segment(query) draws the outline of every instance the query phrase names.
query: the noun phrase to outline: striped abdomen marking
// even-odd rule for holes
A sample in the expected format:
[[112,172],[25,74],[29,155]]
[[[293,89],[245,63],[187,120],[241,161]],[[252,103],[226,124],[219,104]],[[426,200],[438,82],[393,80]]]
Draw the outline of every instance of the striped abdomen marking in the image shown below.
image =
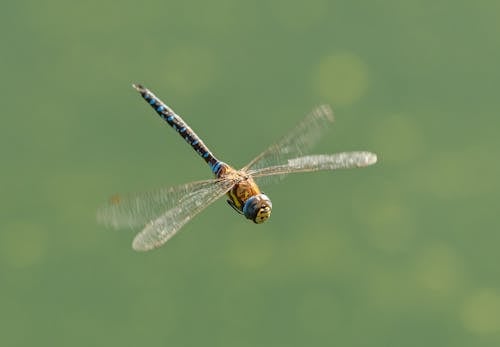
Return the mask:
[[181,117],[176,114],[173,110],[164,103],[149,90],[140,84],[133,84],[133,86],[150,105],[160,116],[163,119],[175,130],[176,130],[183,139],[190,144],[193,149],[205,160],[210,167],[213,173],[218,177],[222,168],[225,164],[217,159],[210,151],[208,148],[193,130],[185,123]]

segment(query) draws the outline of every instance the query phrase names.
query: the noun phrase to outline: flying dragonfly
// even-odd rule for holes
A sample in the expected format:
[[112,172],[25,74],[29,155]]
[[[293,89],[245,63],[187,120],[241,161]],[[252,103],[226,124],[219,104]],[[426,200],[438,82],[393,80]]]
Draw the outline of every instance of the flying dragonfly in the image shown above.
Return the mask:
[[146,251],[160,247],[176,234],[191,219],[222,196],[227,195],[229,205],[236,211],[257,224],[267,221],[271,215],[272,205],[270,198],[262,192],[256,182],[271,181],[291,173],[295,173],[363,167],[377,163],[377,154],[365,151],[346,152],[331,154],[307,155],[312,147],[326,131],[334,119],[332,109],[327,105],[318,106],[284,137],[257,156],[244,167],[238,170],[216,158],[196,133],[189,127],[185,121],[148,89],[140,84],[132,85],[147,103],[183,138],[208,165],[214,175],[213,179],[203,180],[149,192],[112,197],[108,202],[98,210],[97,218],[102,223],[115,228],[132,227],[144,227],[137,235],[132,244],[133,250]]

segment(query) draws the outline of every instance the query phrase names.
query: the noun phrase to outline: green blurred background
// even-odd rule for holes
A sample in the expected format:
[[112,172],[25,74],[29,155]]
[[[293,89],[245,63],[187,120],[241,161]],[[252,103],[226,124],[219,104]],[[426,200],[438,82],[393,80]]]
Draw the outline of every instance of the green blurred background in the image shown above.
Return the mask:
[[[1,43],[1,103],[0,334],[0,346],[500,346],[499,161],[500,4],[496,1],[294,1],[55,1],[3,2],[0,15]],[[240,167],[292,127],[317,103],[330,102],[336,111],[336,125],[314,152],[321,153],[365,149],[378,153],[380,163],[368,169],[297,175],[263,189],[274,201],[273,217],[267,224],[256,226],[232,211],[222,199],[208,208],[163,248],[149,253],[135,253],[130,246],[135,230],[112,232],[95,223],[96,208],[115,192],[141,191],[211,177],[208,168],[170,128],[164,124],[130,86],[132,82],[144,83],[182,115],[221,159]]]

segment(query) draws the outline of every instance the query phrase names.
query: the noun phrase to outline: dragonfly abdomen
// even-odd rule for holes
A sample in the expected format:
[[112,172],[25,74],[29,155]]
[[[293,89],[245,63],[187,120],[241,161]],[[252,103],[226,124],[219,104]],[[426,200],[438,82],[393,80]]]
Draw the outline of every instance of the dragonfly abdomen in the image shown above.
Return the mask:
[[219,172],[223,166],[223,163],[217,159],[194,131],[186,124],[182,118],[178,115],[168,106],[152,93],[151,91],[139,84],[134,84],[133,86],[141,95],[148,104],[157,112],[159,116],[169,124],[208,164],[215,175],[219,177]]

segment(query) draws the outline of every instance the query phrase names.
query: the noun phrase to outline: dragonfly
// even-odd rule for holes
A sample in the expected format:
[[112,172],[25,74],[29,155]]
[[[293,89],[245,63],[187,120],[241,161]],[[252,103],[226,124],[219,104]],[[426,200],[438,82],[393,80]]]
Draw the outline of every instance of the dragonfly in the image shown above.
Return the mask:
[[188,125],[182,118],[148,89],[140,84],[133,84],[134,88],[162,119],[168,123],[194,150],[209,166],[213,174],[214,178],[146,192],[126,195],[115,195],[97,211],[97,219],[102,223],[114,228],[143,227],[134,239],[131,247],[138,251],[147,251],[160,247],[175,235],[182,227],[203,210],[223,196],[227,194],[227,202],[235,211],[257,224],[263,223],[269,219],[273,207],[270,198],[261,191],[257,182],[264,184],[274,180],[278,180],[291,173],[298,173],[364,167],[374,164],[377,160],[376,154],[366,151],[358,151],[330,154],[308,155],[311,149],[326,132],[328,128],[334,121],[333,111],[329,105],[318,105],[297,125],[286,135],[261,153],[242,168],[238,170],[216,158],[202,140]]

